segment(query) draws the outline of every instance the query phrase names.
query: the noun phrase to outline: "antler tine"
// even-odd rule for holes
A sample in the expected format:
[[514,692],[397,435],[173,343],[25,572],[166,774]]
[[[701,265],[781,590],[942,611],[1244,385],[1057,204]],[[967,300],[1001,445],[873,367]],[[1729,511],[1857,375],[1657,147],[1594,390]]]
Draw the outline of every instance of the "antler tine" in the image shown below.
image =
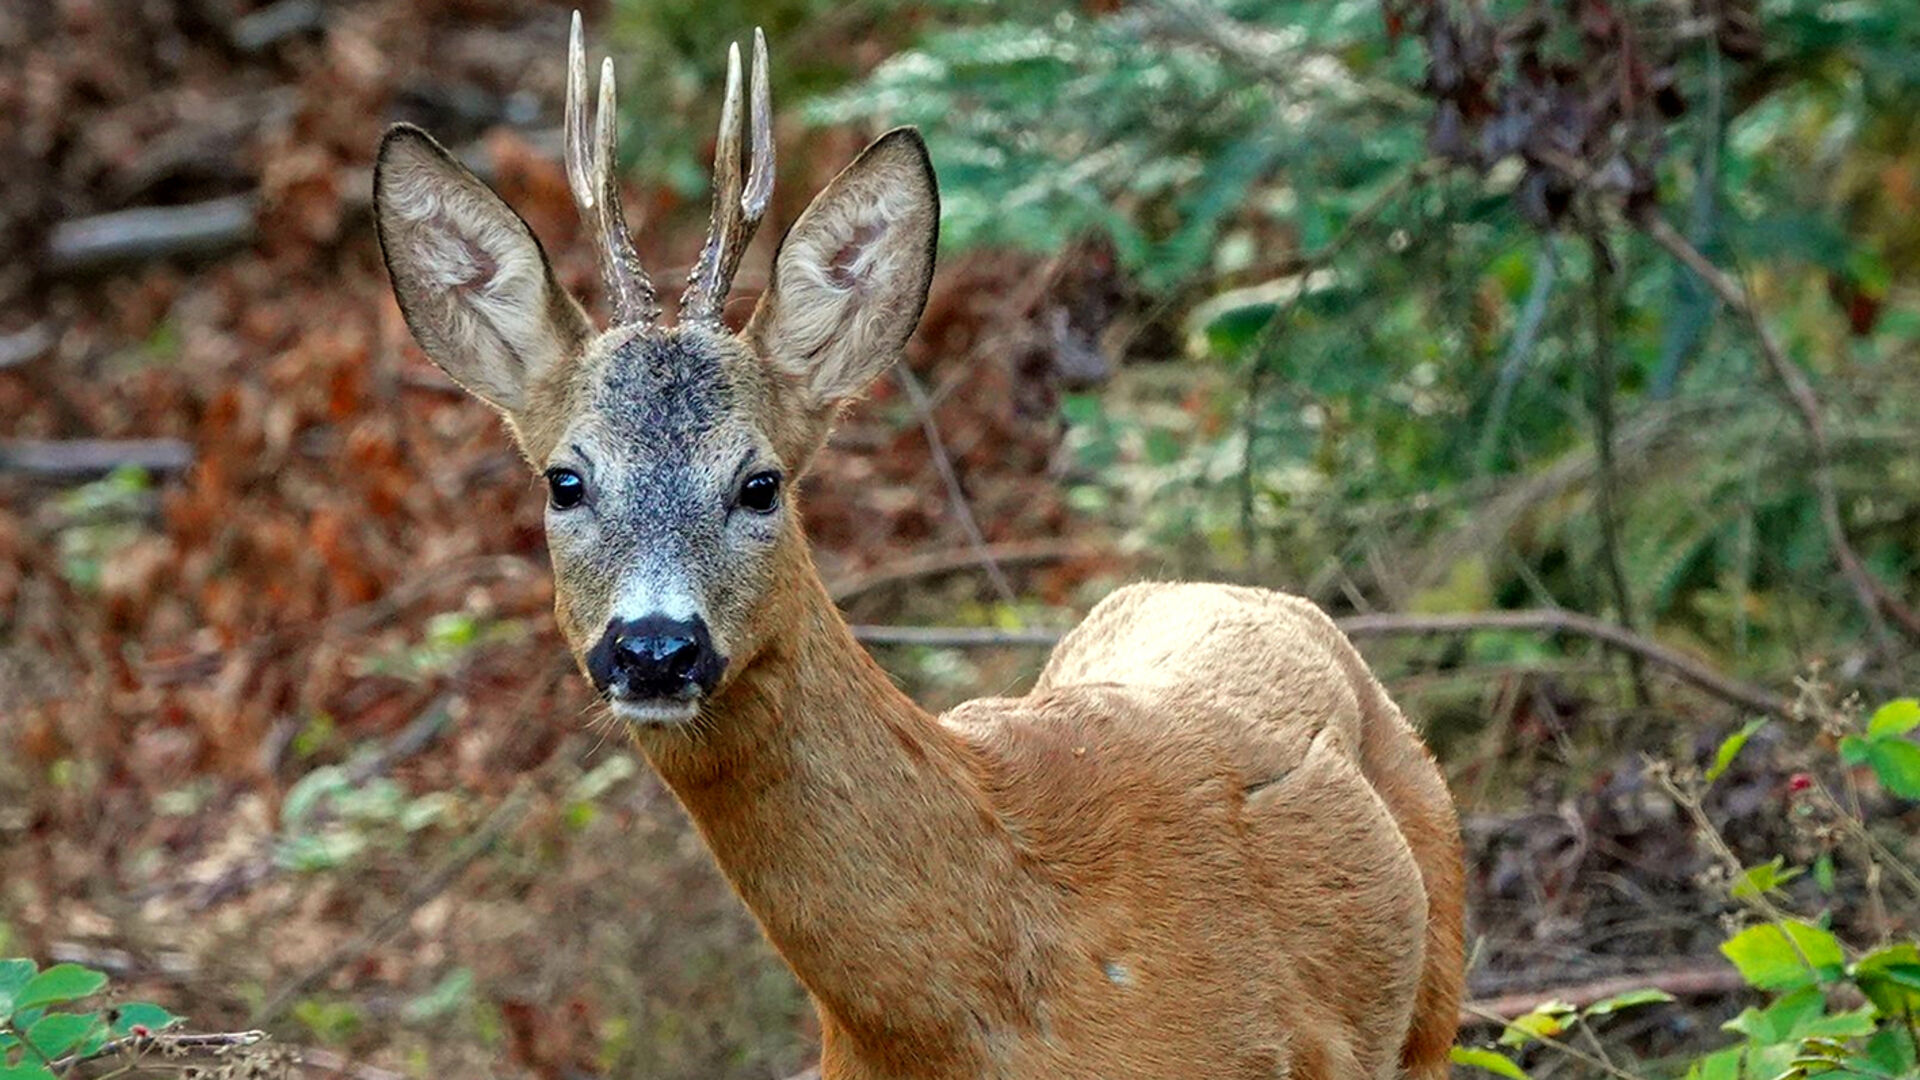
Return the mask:
[[614,326],[656,322],[659,312],[656,291],[638,259],[624,216],[617,182],[614,84],[611,58],[603,62],[598,107],[591,122],[596,131],[590,133],[587,100],[587,68],[582,17],[577,10],[573,15],[569,39],[568,84],[564,107],[564,156],[570,189],[583,223],[595,234],[595,251],[608,292]]
[[[752,128],[751,161],[746,187],[742,194],[741,206],[745,217],[746,235],[749,239],[769,205],[774,183],[774,153],[766,42],[762,29],[755,27],[751,84],[751,116]],[[744,238],[740,246],[744,248],[746,242]]]
[[589,138],[589,119],[586,100],[586,64],[582,15],[576,10],[572,17],[569,43],[567,88],[564,106],[564,153],[567,175],[577,208],[585,223],[595,223],[593,172],[593,154]]
[[753,57],[751,115],[753,130],[751,169],[743,185],[741,173],[748,116],[742,115],[740,52],[737,43],[730,45],[726,94],[723,104],[715,156],[713,213],[707,242],[689,278],[689,285],[682,301],[682,320],[719,325],[730,282],[769,202],[773,183],[773,151],[765,37],[756,29]]
[[600,190],[597,206],[603,264],[613,310],[613,325],[651,324],[657,321],[660,312],[656,292],[638,257],[624,214],[616,171],[617,147],[614,64],[610,57],[603,60],[595,125],[597,130],[595,170]]

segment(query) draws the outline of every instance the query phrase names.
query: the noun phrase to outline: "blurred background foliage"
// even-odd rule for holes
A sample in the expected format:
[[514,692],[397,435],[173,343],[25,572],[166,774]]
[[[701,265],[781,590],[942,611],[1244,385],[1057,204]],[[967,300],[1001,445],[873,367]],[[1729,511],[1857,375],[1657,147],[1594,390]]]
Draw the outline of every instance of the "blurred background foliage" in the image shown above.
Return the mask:
[[[1429,13],[1480,5],[1162,0],[1146,4],[912,5],[912,38],[860,80],[816,91],[802,106],[807,123],[823,127],[920,125],[941,170],[945,248],[1014,247],[1069,261],[1109,250],[1134,292],[1134,313],[1101,341],[1127,368],[1111,390],[1067,400],[1079,501],[1189,573],[1234,573],[1396,611],[1550,605],[1643,618],[1752,672],[1783,672],[1820,654],[1840,659],[1869,629],[1838,574],[1811,483],[1812,450],[1743,320],[1617,211],[1546,225],[1527,206],[1523,147],[1477,148],[1471,168],[1442,166]],[[1503,50],[1531,34],[1550,62],[1577,62],[1593,20],[1616,19],[1646,56],[1659,127],[1629,135],[1648,143],[1646,199],[1700,250],[1748,285],[1763,316],[1815,381],[1831,431],[1847,529],[1872,575],[1909,598],[1920,570],[1920,464],[1913,441],[1920,400],[1920,190],[1911,117],[1920,106],[1920,22],[1894,4],[1768,0],[1763,3],[1493,3],[1479,16]],[[1596,401],[1616,414],[1618,506],[1597,512]],[[1607,386],[1596,386],[1596,303],[1613,342]],[[1612,295],[1595,297],[1595,239],[1617,265]],[[1614,529],[1628,596],[1610,591],[1604,548]]]

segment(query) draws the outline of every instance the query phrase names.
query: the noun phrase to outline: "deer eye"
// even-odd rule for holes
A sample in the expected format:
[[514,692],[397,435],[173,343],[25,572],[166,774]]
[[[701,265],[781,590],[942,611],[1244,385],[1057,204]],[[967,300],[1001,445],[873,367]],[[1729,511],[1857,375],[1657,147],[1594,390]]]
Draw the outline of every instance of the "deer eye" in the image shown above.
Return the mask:
[[549,490],[550,504],[554,510],[567,510],[579,505],[584,499],[586,489],[584,479],[572,469],[557,467],[546,470],[545,477]]
[[752,474],[742,483],[738,501],[741,506],[755,513],[769,514],[777,507],[780,487],[780,476],[777,472],[766,471]]

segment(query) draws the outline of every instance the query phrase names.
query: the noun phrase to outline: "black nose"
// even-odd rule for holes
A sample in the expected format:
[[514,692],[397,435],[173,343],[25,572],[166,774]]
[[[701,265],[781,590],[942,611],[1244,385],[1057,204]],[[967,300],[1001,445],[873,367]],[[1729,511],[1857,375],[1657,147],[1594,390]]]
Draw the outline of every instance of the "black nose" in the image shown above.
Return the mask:
[[611,690],[623,696],[644,699],[688,698],[694,691],[711,692],[725,668],[725,660],[717,655],[703,621],[651,617],[635,620],[614,620],[588,657],[589,674],[602,692]]

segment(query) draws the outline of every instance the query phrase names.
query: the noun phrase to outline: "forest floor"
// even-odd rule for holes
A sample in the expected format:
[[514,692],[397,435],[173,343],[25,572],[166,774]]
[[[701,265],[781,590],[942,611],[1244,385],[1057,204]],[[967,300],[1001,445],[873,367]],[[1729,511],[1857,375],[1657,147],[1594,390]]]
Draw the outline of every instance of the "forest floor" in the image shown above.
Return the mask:
[[[421,1076],[781,1077],[809,1061],[815,1034],[805,1000],[725,886],[671,798],[618,740],[584,723],[593,704],[553,626],[537,489],[496,420],[419,357],[393,304],[366,214],[369,159],[386,121],[413,119],[473,152],[582,296],[597,291],[548,133],[556,126],[564,11],[537,1],[280,3],[242,19],[231,4],[79,0],[1,16],[0,151],[15,170],[0,195],[0,240],[21,256],[0,269],[0,883],[0,953],[87,962],[208,1031],[258,1025],[377,1068]],[[1062,494],[1061,369],[1051,312],[1106,290],[1102,263],[975,255],[945,265],[907,367],[930,405],[889,381],[840,428],[803,495],[820,564],[857,622],[1063,624],[1114,583],[1157,567],[1076,514]],[[1653,979],[1685,993],[1679,1007],[1643,1012],[1621,1040],[1649,1054],[1710,1037],[1740,1003],[1716,945],[1722,901],[1696,881],[1707,865],[1685,823],[1647,777],[1642,752],[1699,760],[1745,716],[1703,700],[1632,709],[1518,671],[1477,691],[1488,722],[1443,746],[1470,837],[1476,999],[1520,1000]],[[1777,725],[1719,788],[1712,808],[1738,846],[1758,857],[1805,847],[1781,811],[1808,737]],[[930,706],[1021,685],[1041,657],[1012,650],[887,650],[882,660]],[[679,280],[705,218],[664,190],[630,190],[658,279]],[[782,127],[787,154],[773,235],[861,140]],[[175,207],[203,233],[161,252],[88,246],[168,224],[153,217],[72,226],[97,214]],[[765,273],[750,256],[730,316],[743,316]],[[1000,602],[977,545],[988,544],[1020,604]],[[1417,657],[1389,679],[1397,691],[1445,673]]]

